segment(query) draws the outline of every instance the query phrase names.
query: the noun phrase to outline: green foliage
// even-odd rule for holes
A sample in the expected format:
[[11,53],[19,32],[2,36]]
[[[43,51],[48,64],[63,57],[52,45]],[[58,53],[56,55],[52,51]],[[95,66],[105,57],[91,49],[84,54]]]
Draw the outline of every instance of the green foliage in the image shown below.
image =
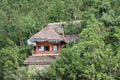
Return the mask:
[[31,79],[30,79],[28,75],[30,74],[27,72],[27,68],[25,67],[20,67],[16,70],[13,71],[15,72],[8,73],[6,80],[33,80]]
[[[1,66],[0,71],[0,77],[3,78],[5,79],[3,80],[15,80],[17,79],[13,79],[18,76],[18,77],[22,77],[23,76],[24,78],[25,74],[20,73],[17,73],[17,71],[20,71],[18,70],[23,69],[18,66],[23,66],[23,63],[27,55],[26,54],[27,51],[29,54],[29,48],[26,47],[26,48],[19,50],[18,48],[10,47],[5,47],[7,48],[2,48],[2,50],[0,52],[0,58],[1,56],[0,64],[0,68]],[[27,74],[28,76],[27,72],[25,71],[23,72],[26,72],[26,76]],[[25,70],[27,70],[26,68]],[[22,80],[21,78],[20,80]]]
[[[7,47],[9,48],[3,48],[0,52],[0,58],[1,56],[0,64],[1,68],[0,69],[0,75],[2,78],[2,75],[5,80],[6,80],[10,79],[11,80],[9,75],[10,74],[14,73],[13,72],[13,70],[17,69],[19,65],[18,62],[18,57],[17,53],[14,48]],[[7,75],[8,75],[8,76],[7,77]]]
[[[119,64],[120,57],[119,52],[120,54],[120,14],[119,16],[120,10],[120,1],[118,0],[64,0],[1,0],[0,3],[0,59],[1,57],[0,64],[0,80],[18,80],[16,79],[23,80],[29,80],[35,78],[38,80],[41,78],[43,80],[119,80],[120,78],[120,73],[119,69],[120,63]],[[57,60],[53,63],[49,69],[44,72],[41,72],[37,77],[33,76],[32,77],[32,78],[27,75],[31,75],[26,72],[26,68],[20,66],[24,66],[23,62],[28,55],[30,55],[31,52],[29,47],[26,47],[26,40],[30,38],[30,36],[31,36],[41,29],[42,27],[51,22],[56,22],[67,21],[65,22],[73,21],[77,21],[75,20],[80,20],[80,24],[72,24],[64,25],[63,27],[66,35],[67,34],[79,34],[79,38],[78,42],[68,44],[66,49],[63,49],[63,50]]]
[[73,47],[67,48],[62,50],[61,54],[60,55],[57,59],[50,67],[47,71],[42,73],[45,75],[38,75],[40,76],[44,79],[43,80],[47,79],[50,80],[70,80],[90,80],[103,80],[101,79],[110,80],[114,80],[119,79],[119,75],[118,73],[120,72],[119,67],[120,63],[119,62],[120,55],[118,53],[116,56],[110,45],[106,45],[104,42],[104,39],[107,35],[105,28],[105,27],[101,26],[103,25],[99,23],[93,23],[87,26],[90,26],[87,28],[83,29],[79,36],[80,36],[79,40],[80,40],[78,44],[74,44]]
[[79,34],[79,33],[81,30],[81,26],[79,24],[81,23],[75,24],[69,23],[68,25],[64,25],[62,26],[64,31],[64,34],[67,35],[74,35]]

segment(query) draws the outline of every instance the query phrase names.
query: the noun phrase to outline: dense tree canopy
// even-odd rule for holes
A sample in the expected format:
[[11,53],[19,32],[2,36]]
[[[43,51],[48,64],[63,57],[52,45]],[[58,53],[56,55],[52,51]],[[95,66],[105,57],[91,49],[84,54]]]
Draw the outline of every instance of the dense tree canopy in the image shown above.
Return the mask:
[[[120,8],[120,1],[118,0],[1,0],[0,3],[0,59],[1,57],[0,64],[0,80],[18,80],[16,79],[23,80],[38,79],[38,80],[42,79],[43,80],[119,80],[120,78],[120,67],[119,69],[120,63]],[[41,72],[34,76],[30,77],[28,76],[31,75],[27,73],[26,68],[23,63],[23,62],[28,55],[30,55],[31,51],[30,47],[27,47],[26,43],[27,39],[38,31],[46,25],[51,22],[59,22],[64,21],[62,22],[77,21],[75,20],[80,20],[80,24],[76,25],[71,24],[69,25],[63,25],[62,27],[64,28],[65,34],[79,34],[79,39],[77,42],[68,44],[66,48],[62,50],[61,54],[60,55],[56,61],[51,65],[49,69],[44,72]]]

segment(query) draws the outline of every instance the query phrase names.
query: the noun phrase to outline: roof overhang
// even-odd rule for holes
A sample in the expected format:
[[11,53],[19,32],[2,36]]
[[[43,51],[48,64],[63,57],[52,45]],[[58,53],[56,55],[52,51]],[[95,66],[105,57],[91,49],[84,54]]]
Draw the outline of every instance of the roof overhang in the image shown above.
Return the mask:
[[31,38],[33,39],[28,40],[33,43],[40,42],[51,42],[62,43],[60,42],[64,43],[68,43],[62,40],[56,39],[48,39],[36,38]]
[[25,61],[24,60],[24,64],[29,65],[43,65],[50,64],[56,59],[58,55],[45,55],[43,56],[31,56],[27,57]]

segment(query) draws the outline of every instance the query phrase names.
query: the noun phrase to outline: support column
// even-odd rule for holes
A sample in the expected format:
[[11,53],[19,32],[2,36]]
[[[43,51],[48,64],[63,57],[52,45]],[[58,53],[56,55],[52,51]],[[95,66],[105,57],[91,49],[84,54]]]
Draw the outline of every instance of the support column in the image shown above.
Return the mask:
[[54,46],[51,44],[50,45],[50,51],[53,51],[52,47]]
[[38,45],[36,45],[36,49],[35,54],[38,54]]
[[62,50],[61,49],[61,44],[58,44],[58,51]]

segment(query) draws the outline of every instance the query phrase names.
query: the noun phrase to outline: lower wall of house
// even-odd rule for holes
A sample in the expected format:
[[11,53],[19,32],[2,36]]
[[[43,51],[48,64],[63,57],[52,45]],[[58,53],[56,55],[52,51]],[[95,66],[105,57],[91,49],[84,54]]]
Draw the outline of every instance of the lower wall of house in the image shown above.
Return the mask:
[[35,71],[42,70],[44,70],[50,66],[48,65],[28,65],[28,72],[36,73],[35,72]]

